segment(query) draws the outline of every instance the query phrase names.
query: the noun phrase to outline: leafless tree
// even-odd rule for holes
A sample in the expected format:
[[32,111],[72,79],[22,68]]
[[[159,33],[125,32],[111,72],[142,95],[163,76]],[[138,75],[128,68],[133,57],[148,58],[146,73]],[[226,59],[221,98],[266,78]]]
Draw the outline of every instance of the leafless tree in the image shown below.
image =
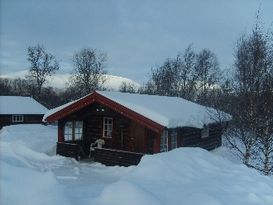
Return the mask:
[[[250,35],[244,34],[238,41],[235,49],[234,78],[234,92],[236,95],[236,102],[234,100],[232,112],[235,117],[234,121],[235,125],[231,131],[230,135],[227,135],[227,139],[231,146],[236,149],[243,159],[243,162],[248,166],[253,167],[262,171],[266,174],[272,173],[273,155],[273,129],[272,131],[273,125],[273,105],[272,101],[273,83],[273,66],[273,43],[272,39],[268,34],[264,33],[260,25],[257,22],[255,27]],[[258,158],[260,163],[252,163],[252,158]]]
[[85,48],[75,53],[73,57],[73,61],[74,69],[73,73],[71,86],[74,87],[81,96],[89,93],[97,89],[101,89],[103,83],[104,83],[105,79],[103,75],[107,72],[104,69],[107,57],[106,58],[106,54],[99,51],[95,49],[87,48]]
[[137,90],[136,86],[132,83],[124,81],[121,83],[121,85],[119,89],[120,92],[135,93],[137,92]]
[[37,46],[32,46],[28,47],[28,57],[27,59],[30,63],[30,67],[29,72],[27,76],[27,78],[31,81],[34,88],[32,91],[33,95],[39,98],[42,88],[46,81],[47,81],[48,77],[55,73],[59,68],[59,65],[57,61],[53,55],[47,52],[46,51],[43,46],[39,45],[35,45]]
[[152,70],[152,74],[150,79],[146,85],[147,92],[161,95],[174,96],[178,96],[189,100],[196,101],[198,96],[207,96],[208,90],[215,84],[219,81],[219,68],[218,64],[217,59],[214,53],[207,49],[202,50],[200,53],[197,53],[193,50],[191,44],[182,54],[178,54],[175,58],[169,58],[160,66]]
[[195,100],[196,98],[197,90],[197,86],[198,74],[196,70],[196,59],[197,55],[193,49],[192,50],[192,45],[191,45],[186,48],[184,53],[177,56],[176,61],[177,66],[180,67],[180,72],[178,73],[179,77],[179,96],[186,99],[191,100]]
[[30,91],[30,86],[32,86],[28,80],[19,78],[18,78],[11,80],[12,88],[12,93],[13,91],[14,95],[17,95],[24,96],[32,94],[28,91]]
[[215,54],[209,50],[207,49],[203,49],[199,54],[198,52],[196,63],[196,70],[198,78],[198,101],[203,104],[207,104],[209,99],[209,92],[213,90],[215,87],[219,86],[220,74],[220,69],[218,61]]
[[12,93],[12,88],[11,83],[9,79],[0,77],[0,95],[10,95],[11,91]]

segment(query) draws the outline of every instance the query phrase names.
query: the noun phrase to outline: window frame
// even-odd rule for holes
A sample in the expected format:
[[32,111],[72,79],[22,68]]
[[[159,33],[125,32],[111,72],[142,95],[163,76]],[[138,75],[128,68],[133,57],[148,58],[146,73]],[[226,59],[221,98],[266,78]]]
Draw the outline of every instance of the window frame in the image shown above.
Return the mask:
[[174,149],[178,147],[177,144],[178,146],[177,138],[177,134],[178,136],[177,130],[172,130],[170,135],[171,145],[171,149]]
[[[113,128],[113,118],[111,117],[103,117],[103,130],[102,137],[105,138],[112,138]],[[111,120],[111,123],[110,123],[106,121]],[[108,133],[109,131],[110,133],[109,135]],[[107,134],[105,135],[106,132]],[[112,129],[109,129],[110,128]]]
[[[84,125],[83,121],[79,120],[75,121],[75,120],[73,121],[69,121],[65,122],[64,127],[64,141],[73,141],[82,140],[83,138],[83,126],[84,128],[83,123]],[[81,125],[80,130],[79,132],[75,132],[77,131],[76,128],[77,130],[76,124],[77,124],[80,123]],[[71,124],[71,128],[70,128],[68,133],[66,133],[66,127],[68,127],[67,124]],[[76,137],[76,135],[80,135],[80,137]]]
[[160,138],[160,152],[167,152],[169,148],[168,145],[168,130],[164,130]]
[[12,115],[12,122],[15,123],[20,122],[24,122],[24,115]]
[[[83,121],[74,121],[74,141],[78,140],[82,140],[83,136]],[[77,124],[79,125],[81,126],[77,126]],[[81,137],[78,137],[79,136]]]

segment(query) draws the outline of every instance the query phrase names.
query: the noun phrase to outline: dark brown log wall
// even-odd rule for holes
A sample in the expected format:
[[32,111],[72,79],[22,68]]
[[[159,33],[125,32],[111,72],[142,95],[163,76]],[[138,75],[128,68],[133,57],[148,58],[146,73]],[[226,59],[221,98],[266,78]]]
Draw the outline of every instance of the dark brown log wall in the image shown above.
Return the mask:
[[[64,126],[65,122],[74,120],[75,121],[84,121],[83,130],[83,141],[90,146],[90,144],[94,142],[98,139],[103,137],[103,117],[109,117],[113,118],[113,125],[112,138],[103,138],[105,142],[104,148],[116,149],[134,152],[147,153],[145,152],[151,153],[151,148],[150,144],[154,142],[153,141],[147,146],[146,140],[147,136],[146,128],[144,126],[137,123],[114,111],[97,103],[95,103],[59,121],[59,126]],[[123,143],[122,139],[121,135],[123,135]],[[86,152],[90,152],[87,149]]]
[[126,166],[137,165],[140,161],[143,155],[143,154],[138,153],[128,152],[120,150],[102,149],[95,149],[94,160],[94,161],[99,162],[108,166],[113,166],[117,165],[122,166]]
[[200,147],[209,150],[211,150],[220,146],[222,142],[221,139],[223,129],[221,125],[222,124],[212,124],[210,125],[209,126],[209,136],[205,138],[201,138],[201,129],[193,128],[190,127],[178,128],[178,147]]
[[12,115],[0,115],[0,128],[2,128],[4,126],[15,124],[30,124],[43,123],[42,121],[43,115],[41,114],[36,115],[36,114],[34,115],[23,115],[24,117],[24,121],[22,122],[12,122]]

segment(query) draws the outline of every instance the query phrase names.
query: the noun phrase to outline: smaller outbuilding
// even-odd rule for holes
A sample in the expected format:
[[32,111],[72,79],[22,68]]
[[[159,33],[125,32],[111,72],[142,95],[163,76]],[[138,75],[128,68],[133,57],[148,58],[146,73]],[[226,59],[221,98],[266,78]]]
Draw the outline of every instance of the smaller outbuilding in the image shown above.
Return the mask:
[[44,114],[49,110],[31,97],[15,96],[0,96],[0,128],[7,125],[16,124],[27,124],[42,123],[42,119]]

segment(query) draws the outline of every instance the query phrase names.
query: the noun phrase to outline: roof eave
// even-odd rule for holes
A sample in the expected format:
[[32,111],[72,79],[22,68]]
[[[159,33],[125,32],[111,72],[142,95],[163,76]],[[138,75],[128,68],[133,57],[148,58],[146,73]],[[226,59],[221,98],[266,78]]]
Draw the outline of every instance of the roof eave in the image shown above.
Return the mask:
[[130,119],[132,119],[145,126],[151,129],[157,133],[162,133],[165,127],[162,125],[128,108],[94,91],[93,93],[60,110],[46,117],[45,120],[46,122],[51,123],[58,120],[63,118],[87,106],[95,102],[97,102],[109,107],[124,116]]

